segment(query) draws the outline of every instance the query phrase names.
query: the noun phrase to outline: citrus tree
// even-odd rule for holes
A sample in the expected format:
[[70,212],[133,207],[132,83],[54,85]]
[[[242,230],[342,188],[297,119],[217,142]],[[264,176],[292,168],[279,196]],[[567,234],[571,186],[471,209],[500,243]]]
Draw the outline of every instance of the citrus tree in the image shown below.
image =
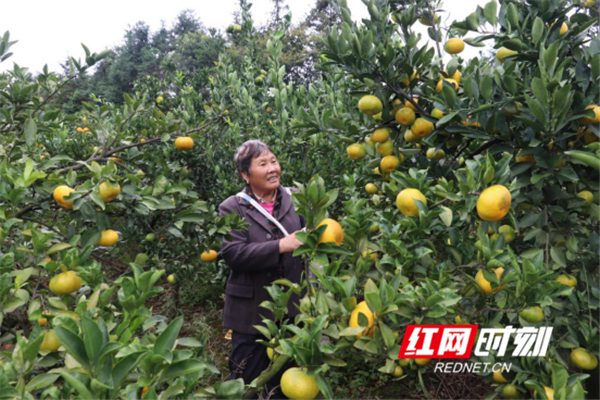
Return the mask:
[[[204,344],[193,338],[177,338],[184,319],[180,317],[171,321],[153,312],[149,301],[162,292],[163,274],[178,265],[215,261],[221,235],[245,224],[234,217],[218,217],[214,207],[200,197],[184,168],[185,152],[194,146],[192,136],[218,121],[217,117],[203,117],[199,112],[183,117],[181,108],[161,111],[161,97],[127,95],[123,107],[93,98],[79,115],[67,115],[51,104],[66,84],[107,55],[92,53],[84,46],[86,61],[71,60],[71,75],[59,76],[45,70],[35,78],[25,68],[15,67],[0,77],[1,140],[0,187],[0,319],[2,351],[0,355],[0,386],[3,398],[117,398],[143,396],[149,398],[187,396],[196,389],[198,379],[218,370],[200,359]],[[7,31],[0,42],[0,60],[7,60],[12,43]],[[173,257],[173,242],[189,248],[184,258]],[[192,104],[198,95],[191,93],[181,101]]]
[[[305,216],[310,233],[300,235],[304,245],[295,252],[305,257],[316,277],[301,304],[302,315],[281,329],[272,323],[262,330],[270,348],[305,367],[325,396],[333,396],[325,378],[330,367],[345,366],[357,351],[384,374],[416,377],[422,386],[429,360],[397,360],[402,328],[408,324],[472,323],[481,327],[518,326],[550,326],[555,329],[546,358],[485,358],[472,361],[512,362],[515,367],[509,375],[486,374],[492,396],[502,393],[505,398],[540,397],[584,398],[583,381],[593,375],[591,387],[597,382],[598,321],[595,316],[598,304],[598,125],[600,114],[597,80],[600,70],[595,12],[593,3],[492,1],[462,20],[443,27],[439,3],[422,1],[412,5],[368,1],[370,19],[355,23],[343,1],[339,6],[344,22],[327,33],[320,68],[350,84],[345,92],[338,90],[335,105],[353,97],[355,109],[332,106],[325,110],[317,103],[298,110],[293,126],[309,134],[334,133],[333,142],[347,147],[347,163],[337,170],[339,193],[329,192],[322,178],[314,179],[295,196],[297,211]],[[459,55],[467,45],[494,48],[488,59],[463,60]],[[341,224],[329,222],[325,234],[319,224],[327,215],[326,207],[341,198],[344,210],[329,211]],[[412,25],[425,24],[434,46],[424,44]],[[272,287],[274,302],[266,307],[276,310],[288,294]],[[340,158],[332,154],[327,176]],[[288,282],[279,282],[300,293],[300,288]]]
[[[397,359],[406,324],[476,324],[481,327],[550,326],[554,329],[547,356],[533,358],[487,357],[470,361],[513,362],[511,373],[483,373],[492,397],[583,398],[598,376],[598,192],[600,103],[597,84],[600,68],[596,4],[566,1],[491,1],[461,21],[448,22],[441,4],[431,1],[406,2],[366,0],[370,18],[355,23],[344,1],[335,5],[343,22],[327,31],[317,67],[322,77],[305,86],[291,81],[281,60],[290,19],[284,18],[266,43],[265,55],[255,37],[250,5],[241,0],[241,19],[227,30],[229,43],[242,53],[224,52],[204,83],[182,72],[141,78],[119,106],[92,95],[78,114],[67,114],[52,103],[66,84],[107,55],[86,51],[86,61],[70,60],[71,73],[63,77],[47,71],[35,77],[18,66],[0,76],[0,237],[0,343],[0,390],[12,398],[190,397],[250,398],[291,358],[298,366],[284,374],[280,385],[289,398],[337,397],[339,389],[330,383],[337,371],[368,371],[393,380],[412,380],[430,397],[425,384],[432,371],[432,361]],[[306,269],[302,283],[279,281],[267,288],[273,300],[262,305],[276,317],[259,328],[273,363],[255,382],[227,381],[199,389],[196,382],[216,369],[202,360],[203,343],[191,338],[177,338],[184,321],[155,315],[152,302],[167,282],[178,292],[202,285],[221,287],[226,277],[225,265],[216,262],[221,236],[246,224],[234,216],[218,217],[215,207],[242,186],[231,160],[238,145],[252,137],[268,142],[282,164],[285,185],[300,187],[293,201],[308,225],[296,254],[305,260]],[[285,318],[291,293],[301,294],[300,314],[294,321]],[[479,58],[465,60],[460,56],[466,45],[489,50]],[[0,43],[0,60],[7,60],[12,43],[7,32]],[[426,25],[430,43],[414,31],[416,24]]]

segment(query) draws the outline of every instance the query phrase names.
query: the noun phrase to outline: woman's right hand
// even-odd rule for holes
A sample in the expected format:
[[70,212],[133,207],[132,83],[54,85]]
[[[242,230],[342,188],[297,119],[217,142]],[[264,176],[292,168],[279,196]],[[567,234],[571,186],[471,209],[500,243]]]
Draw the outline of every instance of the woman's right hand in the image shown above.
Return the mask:
[[295,235],[297,231],[282,239],[280,239],[279,244],[279,253],[287,253],[295,251],[299,246],[303,244],[300,240],[297,239]]

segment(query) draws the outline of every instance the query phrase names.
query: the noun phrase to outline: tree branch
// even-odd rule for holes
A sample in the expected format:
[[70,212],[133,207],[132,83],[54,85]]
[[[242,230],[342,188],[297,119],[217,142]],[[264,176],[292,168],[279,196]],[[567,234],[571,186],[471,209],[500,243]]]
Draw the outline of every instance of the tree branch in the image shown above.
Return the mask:
[[[143,142],[139,142],[131,144],[121,146],[112,150],[109,150],[101,156],[103,157],[95,156],[96,152],[89,158],[85,161],[86,163],[94,161],[104,161],[112,155],[119,152],[130,148],[142,146],[160,142],[162,138],[154,138]],[[192,129],[185,132],[178,132],[169,135],[173,138],[186,135],[192,133],[200,131],[215,123],[215,121],[211,121],[197,128]],[[78,164],[55,171],[58,173],[62,173],[82,168],[86,165],[83,164]]]

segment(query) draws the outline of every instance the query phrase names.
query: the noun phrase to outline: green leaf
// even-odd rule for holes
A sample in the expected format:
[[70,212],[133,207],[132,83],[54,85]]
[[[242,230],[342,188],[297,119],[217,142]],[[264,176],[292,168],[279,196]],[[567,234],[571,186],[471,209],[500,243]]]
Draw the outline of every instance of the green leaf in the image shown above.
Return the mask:
[[316,382],[318,387],[323,394],[325,398],[329,399],[333,399],[333,392],[328,382],[321,374],[317,374],[315,377]]
[[62,326],[55,327],[56,334],[61,344],[67,351],[70,355],[74,357],[77,362],[82,365],[85,369],[89,369],[89,360],[88,356],[86,352],[85,345],[83,341],[79,336]]
[[48,248],[47,254],[50,255],[57,253],[64,250],[72,247],[70,244],[66,243],[62,242],[64,243],[58,243],[54,245],[49,249]]
[[532,113],[535,117],[541,124],[545,126],[546,122],[546,117],[542,107],[538,101],[529,96],[530,95],[525,94],[524,96],[528,106]]
[[495,0],[492,0],[484,6],[484,15],[487,20],[494,26],[497,22],[497,4]]
[[98,397],[93,395],[83,383],[78,379],[73,376],[69,373],[65,371],[59,371],[60,376],[72,386],[79,394],[81,398],[86,399],[93,399]]
[[177,345],[180,346],[198,348],[203,347],[202,343],[196,339],[189,337],[187,338],[181,338],[177,340]]
[[162,380],[167,380],[181,376],[194,373],[201,371],[206,368],[206,364],[203,362],[197,360],[189,359],[172,365],[168,367],[166,371],[163,373]]
[[552,363],[552,387],[556,392],[562,388],[566,387],[567,381],[569,376],[566,369],[561,365],[557,363]]
[[504,87],[506,88],[509,93],[513,94],[513,95],[517,93],[518,88],[517,84],[517,80],[512,76],[506,74],[503,78]]
[[509,3],[507,9],[506,17],[512,28],[518,28],[519,24],[519,21],[517,8],[514,3]]
[[452,108],[456,108],[456,93],[453,86],[445,81],[444,81],[442,89],[442,94],[448,106]]
[[229,380],[222,382],[214,384],[216,394],[215,398],[222,399],[240,399],[243,397],[245,385],[243,378],[239,378],[234,380]]
[[561,266],[565,268],[566,268],[567,264],[566,261],[562,248],[552,247],[550,251],[550,254],[553,261],[554,261]]
[[540,43],[540,40],[544,32],[544,25],[543,21],[540,17],[536,17],[533,24],[532,33],[532,39],[536,45]]
[[439,216],[442,221],[447,227],[451,226],[453,218],[452,211],[451,209],[447,207],[441,206],[442,210],[443,210],[441,214]]
[[137,352],[128,355],[119,361],[113,368],[112,373],[113,384],[115,388],[119,388],[122,382],[126,379],[129,374],[138,364],[141,360],[143,355],[150,353]]
[[164,193],[169,183],[168,179],[163,175],[160,175],[157,179],[152,192],[152,196],[155,197],[160,195]]
[[105,204],[97,192],[91,192],[89,196],[90,196],[91,200],[103,210],[107,209],[106,208]]
[[549,75],[553,76],[554,69],[558,60],[558,54],[559,46],[562,40],[557,40],[551,44],[546,50],[543,55],[544,63]]
[[444,124],[452,120],[459,112],[458,111],[447,114],[437,121],[436,126],[439,127]]
[[87,316],[84,316],[81,321],[81,325],[84,336],[84,342],[86,351],[90,360],[94,365],[97,364],[101,353],[100,352],[104,344],[104,340],[102,332],[96,323]]
[[480,90],[481,94],[485,100],[490,100],[492,96],[493,88],[493,81],[491,76],[484,76],[481,81]]
[[36,140],[37,129],[37,125],[35,121],[31,118],[28,118],[25,123],[24,126],[25,142],[30,146],[34,144]]
[[10,313],[14,311],[18,308],[26,304],[28,300],[26,300],[19,298],[16,297],[8,301],[3,304],[3,311],[7,313]]
[[183,323],[183,317],[178,317],[172,321],[169,325],[161,334],[157,339],[154,348],[154,354],[161,354],[166,350],[170,351],[174,346],[178,335]]
[[479,27],[479,18],[477,12],[473,12],[467,17],[466,22],[468,29],[473,31],[477,31]]
[[25,387],[25,391],[32,391],[44,388],[52,384],[59,378],[59,374],[53,374],[47,373],[49,374],[44,374],[38,375],[34,377],[29,381]]
[[539,78],[537,77],[532,78],[531,87],[533,93],[537,99],[542,104],[547,104],[548,102],[548,96],[546,88],[546,86],[543,81]]

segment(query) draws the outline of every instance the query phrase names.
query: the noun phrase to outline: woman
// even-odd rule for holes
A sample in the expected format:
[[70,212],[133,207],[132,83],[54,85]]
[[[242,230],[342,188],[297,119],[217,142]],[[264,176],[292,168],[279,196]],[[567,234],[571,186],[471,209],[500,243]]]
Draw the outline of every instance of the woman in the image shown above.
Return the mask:
[[[264,318],[273,319],[273,315],[268,309],[258,307],[264,301],[272,300],[265,288],[271,285],[274,280],[284,278],[299,284],[303,269],[299,257],[292,257],[293,251],[302,244],[295,236],[295,232],[303,228],[305,222],[295,212],[291,202],[290,190],[280,185],[281,169],[276,157],[267,145],[257,140],[249,140],[238,148],[234,158],[238,172],[246,183],[243,193],[247,196],[231,196],[222,203],[219,208],[220,214],[236,213],[251,225],[246,230],[232,231],[230,240],[224,240],[221,250],[222,256],[231,270],[226,289],[223,327],[232,330],[232,351],[229,359],[230,379],[243,378],[246,384],[251,383],[270,363],[265,346],[255,341],[266,339],[252,325],[261,325]],[[275,389],[274,397],[284,397],[277,387],[282,373],[293,364],[283,368],[270,380],[265,389],[269,392]],[[299,313],[296,305],[299,301],[298,296],[292,294],[288,308],[288,317],[292,318]],[[246,199],[251,198],[261,207],[278,221],[281,227],[270,220]]]

